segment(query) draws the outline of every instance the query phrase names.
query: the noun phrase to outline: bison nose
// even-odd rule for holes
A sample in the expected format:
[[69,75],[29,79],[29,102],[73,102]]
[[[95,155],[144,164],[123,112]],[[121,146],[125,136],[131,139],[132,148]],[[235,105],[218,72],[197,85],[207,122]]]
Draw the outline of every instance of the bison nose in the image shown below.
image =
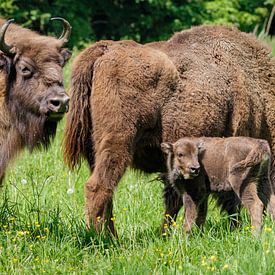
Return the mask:
[[196,167],[190,167],[190,174],[194,175],[198,175],[200,171],[200,167],[198,166]]
[[58,96],[51,98],[47,100],[47,104],[50,111],[57,113],[64,113],[68,111],[69,105],[69,97],[65,94],[61,95],[63,96]]

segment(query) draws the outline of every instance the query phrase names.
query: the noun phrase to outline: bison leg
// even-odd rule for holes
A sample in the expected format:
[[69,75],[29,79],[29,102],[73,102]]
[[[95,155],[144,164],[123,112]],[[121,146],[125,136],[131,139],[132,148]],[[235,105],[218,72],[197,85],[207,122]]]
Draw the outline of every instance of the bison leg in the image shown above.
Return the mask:
[[165,210],[165,217],[162,226],[162,233],[165,233],[169,228],[176,220],[179,211],[183,205],[182,195],[178,194],[178,193],[169,183],[165,183],[165,186],[163,192],[164,201],[166,209]]
[[233,191],[230,191],[226,192],[218,192],[214,194],[214,197],[217,201],[217,205],[221,207],[221,212],[226,211],[230,217],[230,224],[231,228],[233,228],[237,226],[240,222],[240,206],[241,202],[239,198],[235,192]]
[[208,196],[198,197],[188,193],[187,192],[184,196],[184,202],[185,212],[183,228],[186,233],[190,232],[193,224],[196,223],[197,226],[202,227],[205,222],[207,211],[207,204]]
[[261,231],[262,221],[264,206],[263,202],[260,200],[257,194],[257,186],[255,182],[250,182],[244,187],[243,192],[240,193],[240,197],[243,204],[248,210],[250,214],[252,227],[255,232],[259,232]]
[[271,216],[274,221],[275,219],[275,195],[273,194],[271,194],[271,196],[267,206],[267,210],[268,212]]
[[230,176],[229,180],[233,189],[239,197],[241,201],[245,208],[247,208],[250,214],[253,231],[257,233],[261,231],[262,221],[264,206],[263,202],[260,199],[257,193],[257,182],[251,181],[249,181],[249,179],[242,180],[240,176],[235,175],[231,175],[233,176]]
[[[92,175],[86,184],[85,190],[86,198],[85,212],[87,229],[90,229],[91,222],[97,232],[102,232],[105,228],[115,236],[116,234],[114,223],[114,219],[112,217],[112,208],[113,204],[112,199],[114,189],[125,171],[126,167],[130,164],[130,156],[128,152],[125,148],[129,148],[123,143],[119,143],[113,139],[113,143],[106,142],[100,146],[101,150],[101,153],[97,155],[95,162],[95,167]],[[112,143],[113,145],[116,148],[112,148]]]

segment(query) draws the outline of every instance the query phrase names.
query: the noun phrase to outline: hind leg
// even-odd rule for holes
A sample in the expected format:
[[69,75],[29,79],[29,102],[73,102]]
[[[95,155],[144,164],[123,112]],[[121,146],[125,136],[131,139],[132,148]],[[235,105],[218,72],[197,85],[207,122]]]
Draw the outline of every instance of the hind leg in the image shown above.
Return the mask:
[[216,193],[214,197],[217,199],[217,204],[221,207],[221,211],[226,211],[227,213],[230,217],[230,227],[233,228],[240,224],[240,212],[241,202],[239,198],[234,191],[227,191],[229,192],[224,192]]
[[257,186],[255,182],[249,182],[244,188],[242,192],[240,194],[241,200],[243,204],[248,210],[250,214],[251,218],[251,222],[252,226],[256,233],[261,231],[262,224],[262,221],[264,206],[263,202],[260,200],[257,194]]
[[242,180],[240,176],[235,175],[230,177],[230,182],[232,186],[233,189],[239,197],[241,201],[244,206],[249,212],[251,218],[251,222],[253,230],[253,231],[257,233],[261,231],[262,221],[264,206],[263,202],[260,199],[257,193],[257,182],[252,181],[248,178],[249,179]]
[[178,213],[183,205],[182,195],[178,194],[178,193],[169,183],[165,183],[165,188],[164,186],[163,194],[165,206],[165,215],[164,220],[162,226],[162,233],[165,233],[169,228],[174,221],[176,221],[176,220]]
[[100,145],[100,152],[96,154],[95,167],[92,175],[87,182],[85,187],[86,203],[85,207],[86,225],[89,230],[91,222],[97,232],[101,232],[106,227],[116,237],[116,233],[112,213],[113,204],[112,199],[114,190],[123,174],[126,168],[130,163],[130,155],[126,148],[130,148],[122,140],[118,142],[117,138],[111,138],[109,139],[103,139]]

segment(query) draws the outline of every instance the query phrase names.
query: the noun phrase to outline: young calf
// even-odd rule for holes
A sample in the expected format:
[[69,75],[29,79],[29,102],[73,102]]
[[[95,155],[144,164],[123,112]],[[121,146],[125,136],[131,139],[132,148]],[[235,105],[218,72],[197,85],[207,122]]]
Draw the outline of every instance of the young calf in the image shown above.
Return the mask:
[[252,228],[256,231],[261,231],[262,218],[264,207],[270,204],[268,207],[273,219],[275,216],[275,204],[274,195],[270,201],[272,192],[271,185],[269,178],[271,155],[269,146],[267,141],[263,140],[244,137],[214,138],[201,137],[203,138],[183,138],[174,143],[161,143],[162,151],[167,154],[167,166],[168,172],[165,190],[166,214],[163,230],[171,223],[171,218],[175,219],[183,203],[176,202],[172,203],[174,197],[173,192],[181,196],[184,194],[185,217],[184,220],[184,230],[188,232],[195,221],[198,226],[204,225],[207,212],[207,201],[210,193],[214,193],[218,199],[218,203],[222,204],[229,214],[237,214],[241,203],[248,209],[251,217]]

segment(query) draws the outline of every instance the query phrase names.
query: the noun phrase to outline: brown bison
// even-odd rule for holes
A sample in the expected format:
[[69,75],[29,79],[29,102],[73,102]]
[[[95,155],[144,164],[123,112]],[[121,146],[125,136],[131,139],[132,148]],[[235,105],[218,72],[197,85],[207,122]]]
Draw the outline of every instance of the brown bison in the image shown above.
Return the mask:
[[64,26],[63,35],[58,39],[51,37],[43,36],[14,24],[11,24],[12,20],[6,21],[0,18],[0,129],[0,183],[3,179],[5,170],[9,162],[26,146],[31,152],[36,147],[42,146],[47,147],[51,138],[55,133],[57,124],[67,110],[68,106],[69,98],[64,89],[63,83],[62,68],[70,56],[69,50],[62,49],[63,44],[68,40],[70,34],[71,28],[69,24],[66,20],[59,18],[54,18],[62,21]]
[[[270,202],[269,209],[274,220],[275,216],[274,195],[271,201],[270,165],[271,161],[271,155],[269,146],[267,141],[245,137],[213,138],[205,138],[183,138],[173,143],[161,143],[162,151],[167,154],[167,160],[168,180],[164,183],[171,186],[181,197],[185,192],[184,201],[185,212],[184,223],[184,231],[189,232],[194,222],[199,226],[203,225],[206,218],[208,197],[210,193],[223,193],[225,197],[233,192],[237,195],[238,200],[233,201],[236,213],[240,207],[240,202],[248,209],[251,216],[251,221],[254,232],[260,232],[262,221],[263,210]],[[171,224],[171,217],[176,218],[177,214],[173,208],[165,210],[166,217],[163,228],[163,232]]]
[[[163,140],[173,142],[184,136],[243,136],[260,137],[269,141],[275,155],[275,61],[271,57],[270,50],[253,36],[228,27],[218,26],[200,26],[175,34],[170,40],[141,45],[132,41],[101,41],[84,50],[75,60],[72,71],[71,86],[71,103],[65,131],[64,150],[65,160],[72,169],[84,157],[93,172],[86,184],[86,218],[87,228],[92,223],[98,232],[104,223],[116,235],[112,219],[112,199],[114,190],[128,165],[146,172],[155,172],[166,171],[165,161],[160,146]],[[174,192],[173,199],[167,201],[177,208],[182,206],[181,196]]]

